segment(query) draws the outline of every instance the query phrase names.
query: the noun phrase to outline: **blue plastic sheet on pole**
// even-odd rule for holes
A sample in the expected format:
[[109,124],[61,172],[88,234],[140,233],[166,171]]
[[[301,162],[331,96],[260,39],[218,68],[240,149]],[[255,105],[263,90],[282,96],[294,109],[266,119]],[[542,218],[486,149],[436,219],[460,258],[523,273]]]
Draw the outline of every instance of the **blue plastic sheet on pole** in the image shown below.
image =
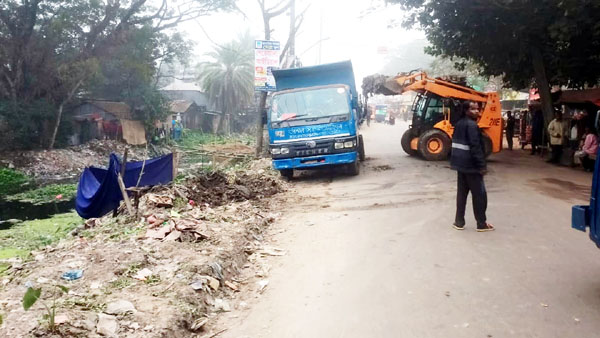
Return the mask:
[[[119,187],[117,178],[121,168],[121,163],[115,154],[111,154],[108,169],[92,167],[86,168],[83,172],[80,178],[77,190],[76,203],[76,210],[81,217],[86,219],[104,216],[104,215],[118,207],[123,198]],[[143,165],[144,169],[139,186],[151,186],[170,183],[173,179],[173,154],[169,154],[164,156],[147,160],[145,165],[140,161],[127,162],[123,179],[126,188],[136,187]]]

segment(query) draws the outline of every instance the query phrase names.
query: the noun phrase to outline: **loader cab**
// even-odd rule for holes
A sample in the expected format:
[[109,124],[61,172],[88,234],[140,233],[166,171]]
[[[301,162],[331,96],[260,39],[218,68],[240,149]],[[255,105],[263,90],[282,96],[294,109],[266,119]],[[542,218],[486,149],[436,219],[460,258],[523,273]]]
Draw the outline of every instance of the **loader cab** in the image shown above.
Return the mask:
[[438,123],[446,119],[448,119],[451,125],[454,125],[462,116],[462,110],[460,101],[449,99],[427,92],[425,93],[419,93],[416,97],[412,107],[413,115],[411,129],[413,129],[413,135],[417,136],[426,131],[432,128]]

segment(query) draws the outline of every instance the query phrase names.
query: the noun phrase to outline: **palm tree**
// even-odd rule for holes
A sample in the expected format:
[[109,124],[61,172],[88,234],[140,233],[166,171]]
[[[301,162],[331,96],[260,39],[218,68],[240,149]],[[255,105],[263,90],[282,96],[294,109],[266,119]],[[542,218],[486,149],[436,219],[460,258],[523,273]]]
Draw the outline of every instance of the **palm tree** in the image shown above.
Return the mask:
[[253,66],[254,60],[253,49],[249,48],[246,40],[240,39],[215,48],[215,50],[205,55],[214,59],[209,62],[204,62],[199,65],[199,82],[204,91],[208,94],[210,102],[219,110],[223,113],[219,123],[218,132],[222,132],[225,118],[245,107],[252,100],[254,92],[253,73]]

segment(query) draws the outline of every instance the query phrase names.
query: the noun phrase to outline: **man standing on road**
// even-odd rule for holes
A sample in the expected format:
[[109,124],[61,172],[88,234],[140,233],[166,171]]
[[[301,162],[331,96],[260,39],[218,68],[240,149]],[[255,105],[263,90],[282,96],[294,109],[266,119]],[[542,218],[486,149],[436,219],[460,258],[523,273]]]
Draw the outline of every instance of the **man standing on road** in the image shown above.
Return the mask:
[[512,115],[512,111],[508,111],[507,114],[507,118],[505,130],[506,130],[506,136],[508,147],[509,150],[513,150],[514,126],[515,128],[515,119]]
[[552,120],[548,126],[548,132],[550,136],[550,142],[552,150],[552,154],[551,159],[547,162],[556,164],[560,163],[560,159],[562,154],[563,141],[565,136],[563,123],[562,122],[562,115],[559,111],[555,115],[555,119]]
[[541,146],[543,138],[544,123],[544,119],[542,111],[540,109],[536,109],[532,114],[531,126],[532,134],[531,138],[532,150],[531,155],[535,155],[537,151],[541,153],[540,145]]
[[457,202],[456,217],[453,227],[458,230],[463,230],[465,226],[465,214],[466,202],[469,191],[471,192],[475,218],[477,222],[477,231],[481,232],[494,230],[493,225],[489,224],[486,219],[487,197],[483,176],[487,173],[483,139],[481,132],[476,122],[480,117],[481,113],[481,109],[478,103],[466,101],[463,106],[465,114],[456,124],[452,139],[451,167],[458,172],[457,187]]

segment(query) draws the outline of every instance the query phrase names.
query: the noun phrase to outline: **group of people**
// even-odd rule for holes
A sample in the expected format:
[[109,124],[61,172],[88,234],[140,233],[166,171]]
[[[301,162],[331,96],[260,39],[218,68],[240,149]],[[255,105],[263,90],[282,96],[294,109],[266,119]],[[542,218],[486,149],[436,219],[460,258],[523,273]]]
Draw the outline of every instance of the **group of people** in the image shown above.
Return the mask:
[[580,161],[585,171],[593,171],[595,161],[595,157],[598,150],[598,136],[594,127],[587,125],[583,125],[583,133],[579,131],[581,128],[577,120],[573,120],[568,136],[567,129],[563,120],[562,112],[557,112],[554,119],[549,123],[548,128],[549,140],[552,151],[551,157],[547,162],[558,164],[562,156],[563,150],[568,139],[571,148],[574,152],[574,157]]
[[[574,119],[572,120],[570,129],[566,126],[561,112],[556,112],[554,119],[550,122],[547,128],[548,138],[551,150],[551,157],[547,162],[556,164],[560,163],[564,148],[567,142],[574,153],[574,157],[581,162],[583,168],[587,171],[593,171],[595,160],[594,160],[599,144],[599,139],[596,131],[594,127],[584,124],[582,119]],[[529,130],[521,133],[522,139],[525,135],[531,141],[531,156],[541,152],[541,146],[543,142],[544,126],[544,120],[542,111],[538,109],[532,112]],[[505,125],[505,132],[507,141],[508,149],[512,151],[515,126],[515,117],[508,110]],[[526,112],[521,112],[521,130],[526,126]]]

